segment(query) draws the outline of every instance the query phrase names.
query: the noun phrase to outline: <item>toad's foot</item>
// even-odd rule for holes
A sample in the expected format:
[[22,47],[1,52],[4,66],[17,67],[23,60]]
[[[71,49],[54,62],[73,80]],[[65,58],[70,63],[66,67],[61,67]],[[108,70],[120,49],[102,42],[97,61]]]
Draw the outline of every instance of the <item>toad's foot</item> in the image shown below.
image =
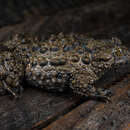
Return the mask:
[[96,91],[92,93],[90,92],[89,94],[85,94],[85,97],[88,97],[92,99],[101,100],[107,102],[111,102],[110,96],[111,97],[112,96],[112,92],[110,90],[102,88],[98,88],[100,89],[96,89]]
[[111,90],[103,88],[97,88],[91,85],[86,86],[88,87],[82,88],[80,86],[80,90],[75,90],[77,91],[73,90],[75,94],[76,93],[84,97],[90,98],[91,99],[102,100],[106,102],[111,102],[110,96],[111,98],[112,94]]
[[94,94],[90,95],[92,94],[89,95],[92,96],[98,99],[98,98],[108,102],[111,102],[110,97],[111,95],[112,97],[112,92],[108,89],[100,88],[96,88],[98,89],[94,89],[96,90]]

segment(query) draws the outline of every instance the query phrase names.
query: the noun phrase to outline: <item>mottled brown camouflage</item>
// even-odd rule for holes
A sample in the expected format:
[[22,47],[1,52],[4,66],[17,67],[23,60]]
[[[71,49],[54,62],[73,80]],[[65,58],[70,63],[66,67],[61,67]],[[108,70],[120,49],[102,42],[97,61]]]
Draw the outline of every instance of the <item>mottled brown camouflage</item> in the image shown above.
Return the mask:
[[86,36],[74,34],[66,35],[62,33],[58,35],[53,35],[47,40],[43,41],[39,41],[35,38],[23,35],[15,35],[12,40],[7,41],[2,45],[6,48],[0,52],[1,59],[0,57],[0,93],[3,94],[7,91],[16,96],[22,91],[22,83],[25,82],[32,86],[45,89],[51,91],[57,91],[62,92],[67,89],[71,89],[75,93],[84,96],[100,97],[106,99],[110,93],[109,89],[102,87],[112,82],[113,82],[119,77],[127,73],[130,69],[130,53],[127,48],[123,46],[119,40],[115,38],[111,40],[96,40],[88,38]]

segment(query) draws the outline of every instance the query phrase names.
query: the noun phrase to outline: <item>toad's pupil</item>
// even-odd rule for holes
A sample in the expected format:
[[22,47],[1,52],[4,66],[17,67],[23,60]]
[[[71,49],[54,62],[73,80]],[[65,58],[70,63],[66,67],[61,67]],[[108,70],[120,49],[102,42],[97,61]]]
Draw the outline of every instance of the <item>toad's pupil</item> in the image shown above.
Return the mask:
[[7,59],[6,57],[5,61],[9,61],[8,57]]

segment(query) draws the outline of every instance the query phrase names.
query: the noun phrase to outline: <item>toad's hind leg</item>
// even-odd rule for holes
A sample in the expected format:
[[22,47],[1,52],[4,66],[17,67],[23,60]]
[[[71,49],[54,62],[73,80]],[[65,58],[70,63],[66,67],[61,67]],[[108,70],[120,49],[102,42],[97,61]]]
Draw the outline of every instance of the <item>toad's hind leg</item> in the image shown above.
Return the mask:
[[98,77],[94,72],[89,69],[88,71],[85,71],[81,69],[77,72],[79,73],[74,74],[73,77],[74,77],[70,83],[70,87],[74,93],[78,94],[84,97],[88,97],[88,98],[90,97],[92,99],[101,99],[107,101],[109,101],[109,97],[111,96],[111,91],[102,87],[103,86],[98,86],[98,88],[95,84],[95,83],[98,79]]

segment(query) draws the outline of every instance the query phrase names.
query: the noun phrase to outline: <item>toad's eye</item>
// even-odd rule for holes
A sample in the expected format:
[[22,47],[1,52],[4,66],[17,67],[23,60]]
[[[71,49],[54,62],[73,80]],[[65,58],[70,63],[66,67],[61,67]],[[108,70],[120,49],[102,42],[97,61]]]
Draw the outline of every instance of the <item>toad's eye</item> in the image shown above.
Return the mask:
[[123,54],[123,52],[121,48],[116,48],[115,54],[118,56],[122,56]]
[[118,47],[119,48],[114,49],[114,51],[113,51],[115,56],[122,56],[123,54],[123,53],[122,49]]

